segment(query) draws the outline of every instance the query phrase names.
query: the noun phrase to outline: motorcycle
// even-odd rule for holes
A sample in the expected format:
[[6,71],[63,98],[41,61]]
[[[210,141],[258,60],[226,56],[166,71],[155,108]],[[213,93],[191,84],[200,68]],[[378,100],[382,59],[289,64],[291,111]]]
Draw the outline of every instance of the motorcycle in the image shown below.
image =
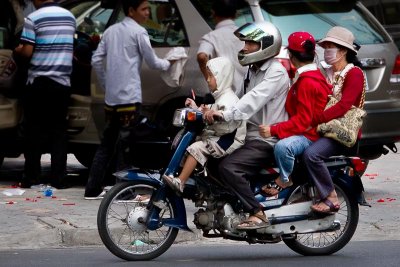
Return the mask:
[[201,230],[205,238],[219,237],[239,241],[246,241],[250,244],[262,244],[283,242],[294,251],[302,255],[329,255],[343,248],[351,239],[357,227],[359,216],[358,197],[362,192],[361,176],[367,165],[363,160],[357,157],[343,156],[332,157],[326,162],[333,180],[340,202],[340,211],[333,214],[321,215],[311,212],[310,206],[318,200],[314,185],[307,179],[301,164],[297,164],[292,176],[295,184],[283,190],[276,197],[266,197],[261,190],[261,187],[279,175],[273,163],[266,165],[255,178],[249,181],[254,194],[270,221],[269,226],[255,230],[239,230],[235,228],[245,219],[247,214],[243,211],[244,201],[239,195],[234,193],[219,180],[217,170],[218,160],[210,160],[204,168],[196,169],[187,182],[183,193],[179,196],[165,184],[161,178],[163,174],[177,175],[181,168],[180,164],[185,155],[186,149],[205,128],[201,112],[188,108],[175,110],[173,125],[182,128],[175,138],[173,144],[173,155],[168,165],[161,169],[130,168],[114,174],[120,181],[106,194],[99,207],[97,218],[98,231],[103,242],[109,251],[118,257],[129,261],[150,260],[162,255],[173,243],[177,236],[179,230],[191,231],[187,225],[186,213],[184,198],[193,201],[198,209],[194,214],[194,225]]

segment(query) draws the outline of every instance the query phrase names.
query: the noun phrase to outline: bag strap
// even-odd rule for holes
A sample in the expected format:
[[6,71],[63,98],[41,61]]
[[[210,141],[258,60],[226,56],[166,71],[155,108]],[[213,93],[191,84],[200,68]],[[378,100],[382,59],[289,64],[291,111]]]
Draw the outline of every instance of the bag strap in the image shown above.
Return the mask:
[[362,72],[363,76],[363,88],[361,97],[360,101],[359,108],[363,109],[365,102],[366,86],[366,80],[365,75],[361,68],[357,66],[354,66],[351,68],[344,74],[343,79],[344,81],[347,75],[350,71],[351,69],[356,68],[360,70]]

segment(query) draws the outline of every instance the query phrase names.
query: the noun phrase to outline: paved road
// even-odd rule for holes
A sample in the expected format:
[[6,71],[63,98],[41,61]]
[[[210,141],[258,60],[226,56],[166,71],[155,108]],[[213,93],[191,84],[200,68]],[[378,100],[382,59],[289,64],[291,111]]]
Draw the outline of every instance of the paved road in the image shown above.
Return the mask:
[[215,266],[220,267],[227,266],[231,267],[256,266],[272,266],[287,267],[296,266],[319,267],[323,266],[384,267],[398,266],[399,259],[398,252],[400,241],[372,241],[358,242],[351,242],[344,248],[335,254],[328,256],[303,257],[297,254],[284,245],[280,244],[266,245],[247,245],[242,242],[232,245],[186,244],[174,245],[165,253],[152,261],[126,262],[116,257],[104,248],[81,248],[49,250],[22,250],[0,251],[1,266],[13,267],[28,266],[54,267],[63,266],[130,266],[153,267],[173,266],[180,267],[208,267]]
[[400,154],[391,153],[376,160],[371,161],[363,178],[364,185],[366,193],[366,198],[372,207],[360,207],[360,212],[359,227],[356,234],[358,240],[400,240],[399,221],[400,223]]
[[[22,173],[23,165],[23,159],[7,159],[0,171],[0,203],[12,202],[15,204],[0,204],[0,250],[14,248],[47,248],[102,245],[97,232],[96,218],[99,201],[88,201],[83,199],[84,181],[87,176],[87,170],[82,166],[71,156],[68,163],[69,179],[74,183],[74,187],[54,192],[55,198],[44,198],[38,190],[28,189],[20,196],[7,196],[1,193],[12,185],[16,183],[16,178]],[[360,207],[360,219],[353,241],[378,240],[400,240],[400,232],[398,226],[400,219],[400,154],[391,153],[377,160],[371,161],[363,179],[366,191],[366,198],[373,207]],[[178,241],[194,241],[209,244],[215,243],[222,244],[232,244],[236,242],[218,239],[203,239],[198,231],[191,233],[180,231]],[[192,222],[194,209],[192,202],[187,202],[189,227],[195,228]],[[49,168],[49,157],[43,157],[43,165],[45,170]]]

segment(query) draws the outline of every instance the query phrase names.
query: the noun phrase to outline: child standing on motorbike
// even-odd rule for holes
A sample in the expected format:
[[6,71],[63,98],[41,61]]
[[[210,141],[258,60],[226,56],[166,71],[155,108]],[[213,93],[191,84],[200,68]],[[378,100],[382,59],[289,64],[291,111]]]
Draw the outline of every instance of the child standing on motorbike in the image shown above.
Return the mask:
[[[187,148],[188,154],[181,172],[178,177],[163,175],[164,181],[175,191],[179,193],[183,192],[185,183],[199,162],[203,167],[209,156],[220,158],[232,152],[243,144],[245,135],[245,124],[240,121],[231,121],[229,122],[217,122],[207,126],[199,138],[200,140],[194,143]],[[209,106],[202,105],[198,108],[193,99],[188,98],[185,102],[186,106],[202,111],[207,109],[223,111],[231,108],[239,99],[231,88],[232,86],[234,71],[234,67],[231,61],[224,57],[217,57],[207,62],[207,70],[208,76],[207,81],[210,91],[215,99],[215,103]]]

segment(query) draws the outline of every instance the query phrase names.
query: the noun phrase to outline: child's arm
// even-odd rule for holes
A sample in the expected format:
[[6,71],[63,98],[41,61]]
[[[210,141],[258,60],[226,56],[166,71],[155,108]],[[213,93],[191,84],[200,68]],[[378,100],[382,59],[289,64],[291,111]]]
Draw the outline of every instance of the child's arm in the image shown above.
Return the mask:
[[199,108],[196,104],[194,100],[190,98],[187,98],[185,101],[185,106],[188,107],[195,109],[199,109]]
[[201,104],[199,108],[199,109],[203,114],[210,110],[210,109],[209,105]]

